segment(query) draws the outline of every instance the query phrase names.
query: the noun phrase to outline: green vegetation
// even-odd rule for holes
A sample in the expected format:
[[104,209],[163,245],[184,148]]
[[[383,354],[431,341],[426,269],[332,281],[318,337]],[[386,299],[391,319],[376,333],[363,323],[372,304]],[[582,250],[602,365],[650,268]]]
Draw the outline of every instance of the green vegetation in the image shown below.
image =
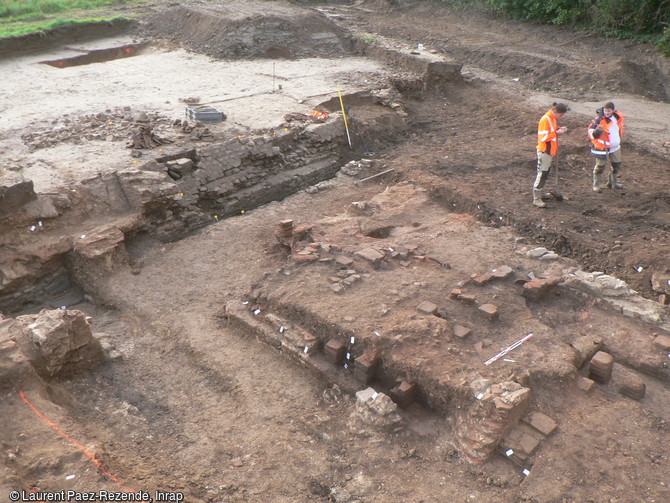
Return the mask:
[[598,31],[607,36],[637,39],[656,44],[663,54],[670,55],[670,0],[442,0],[449,4],[460,7],[475,7],[503,16],[546,24],[569,26],[574,28]]
[[119,17],[118,12],[114,12],[114,8],[132,3],[137,4],[146,0],[0,0],[0,37],[6,37],[51,29],[70,24],[94,21],[108,20]]

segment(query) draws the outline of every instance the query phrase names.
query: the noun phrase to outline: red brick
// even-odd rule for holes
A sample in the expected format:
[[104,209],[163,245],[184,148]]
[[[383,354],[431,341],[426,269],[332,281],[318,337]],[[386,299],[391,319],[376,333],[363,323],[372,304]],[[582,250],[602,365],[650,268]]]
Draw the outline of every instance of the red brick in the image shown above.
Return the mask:
[[406,407],[412,403],[414,399],[414,395],[416,386],[414,383],[410,383],[406,381],[402,381],[394,387],[389,391],[389,395],[398,406],[402,407]]
[[462,301],[468,304],[473,304],[476,302],[476,298],[474,295],[464,294],[460,294],[457,298]]
[[547,293],[557,285],[561,278],[549,278],[545,279],[535,278],[523,285],[523,296],[530,300],[535,301],[539,300],[544,297]]
[[459,288],[456,288],[452,289],[448,296],[448,298],[452,299],[456,299],[457,298],[462,294],[462,290]]
[[326,345],[324,349],[324,354],[327,359],[336,365],[341,364],[344,358],[346,352],[346,348],[344,344],[338,340],[332,338]]
[[367,384],[373,380],[375,375],[376,369],[378,365],[378,359],[376,353],[372,351],[369,351],[354,359],[354,376],[360,381]]

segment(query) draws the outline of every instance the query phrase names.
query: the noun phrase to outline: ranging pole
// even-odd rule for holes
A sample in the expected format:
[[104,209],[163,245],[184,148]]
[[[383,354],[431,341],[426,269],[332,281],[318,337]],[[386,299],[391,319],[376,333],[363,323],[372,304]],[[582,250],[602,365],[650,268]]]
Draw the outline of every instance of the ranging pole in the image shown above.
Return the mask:
[[346,113],[344,106],[342,95],[339,86],[338,88],[338,95],[340,100],[343,116],[348,143],[349,147],[352,148],[347,118]]

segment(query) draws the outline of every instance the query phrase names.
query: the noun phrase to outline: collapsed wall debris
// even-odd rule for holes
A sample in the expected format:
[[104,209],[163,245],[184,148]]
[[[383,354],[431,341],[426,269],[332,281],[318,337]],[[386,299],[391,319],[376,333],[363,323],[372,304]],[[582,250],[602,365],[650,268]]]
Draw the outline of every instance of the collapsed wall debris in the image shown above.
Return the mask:
[[93,337],[89,317],[81,311],[60,309],[52,310],[44,309],[37,314],[19,316],[15,319],[0,317],[0,385],[4,387],[17,386],[21,379],[29,377],[33,371],[42,379],[48,381],[55,377],[62,377],[72,373],[87,370],[104,359],[100,343]]

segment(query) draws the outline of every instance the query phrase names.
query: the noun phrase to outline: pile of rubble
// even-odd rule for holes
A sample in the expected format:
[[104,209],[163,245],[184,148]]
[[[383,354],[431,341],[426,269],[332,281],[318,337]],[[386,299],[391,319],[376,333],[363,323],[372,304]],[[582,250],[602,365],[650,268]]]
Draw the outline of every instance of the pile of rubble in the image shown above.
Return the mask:
[[41,378],[46,380],[89,368],[105,358],[100,343],[93,336],[89,317],[77,310],[45,309],[36,314],[19,316],[15,319],[0,317],[0,381],[16,384],[24,379],[34,377],[35,373]]
[[128,139],[130,129],[131,133],[138,123],[146,123],[150,122],[155,125],[168,126],[172,124],[172,119],[156,113],[148,114],[141,112],[133,112],[130,106],[120,108],[108,109],[100,113],[75,117],[65,114],[58,120],[53,122],[50,128],[38,129],[22,135],[22,139],[30,151],[51,147],[64,142],[79,144],[83,141],[102,141],[113,142]]

